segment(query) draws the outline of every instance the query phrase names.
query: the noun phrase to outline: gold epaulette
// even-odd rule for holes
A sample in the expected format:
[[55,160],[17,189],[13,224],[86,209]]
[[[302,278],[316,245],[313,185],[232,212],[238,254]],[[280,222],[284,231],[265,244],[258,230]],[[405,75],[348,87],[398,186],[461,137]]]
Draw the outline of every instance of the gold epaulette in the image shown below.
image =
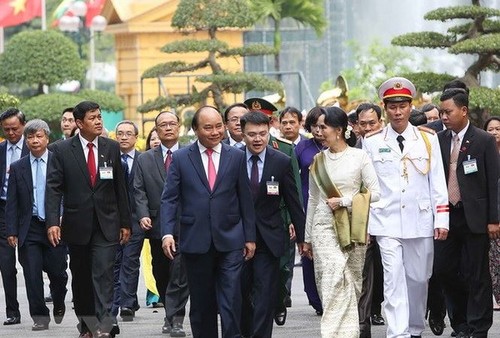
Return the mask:
[[384,129],[379,129],[379,130],[371,132],[365,135],[365,138],[368,138],[374,135],[381,133],[383,130]]
[[430,128],[423,126],[417,126],[417,128],[421,131],[423,131],[434,135],[435,133],[436,135],[436,131]]
[[289,140],[279,137],[275,137],[275,139],[281,142],[286,143],[290,145],[293,145],[293,142]]

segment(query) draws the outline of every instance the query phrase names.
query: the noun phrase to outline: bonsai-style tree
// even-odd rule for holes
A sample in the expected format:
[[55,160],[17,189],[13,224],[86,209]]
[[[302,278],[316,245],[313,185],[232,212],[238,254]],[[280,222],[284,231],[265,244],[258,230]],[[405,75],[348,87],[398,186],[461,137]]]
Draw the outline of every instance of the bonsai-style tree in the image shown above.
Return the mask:
[[38,30],[34,31],[24,31],[13,36],[6,45],[5,52],[0,55],[0,85],[15,84],[36,85],[38,94],[43,94],[43,85],[49,86],[65,82],[69,80],[82,79],[84,74],[85,66],[79,57],[76,45],[62,34],[53,30],[43,31]]
[[191,39],[186,39],[173,42],[162,47],[161,51],[167,53],[184,53],[195,52],[206,54],[197,63],[189,63],[180,60],[158,64],[143,73],[142,78],[160,78],[176,73],[192,72],[198,70],[204,70],[211,74],[195,76],[195,81],[209,84],[200,91],[194,85],[191,93],[174,97],[165,97],[161,96],[138,107],[139,112],[144,112],[182,105],[191,105],[197,103],[205,103],[210,96],[219,110],[225,107],[223,93],[240,93],[251,90],[268,91],[277,91],[283,88],[280,83],[257,73],[230,72],[223,69],[219,61],[222,58],[251,56],[269,54],[274,53],[274,48],[260,44],[248,45],[236,48],[230,48],[227,43],[217,38],[217,31],[225,29],[241,29],[252,26],[255,22],[248,0],[181,0],[172,20],[172,26],[188,34],[202,31],[207,33],[207,39],[203,40]]

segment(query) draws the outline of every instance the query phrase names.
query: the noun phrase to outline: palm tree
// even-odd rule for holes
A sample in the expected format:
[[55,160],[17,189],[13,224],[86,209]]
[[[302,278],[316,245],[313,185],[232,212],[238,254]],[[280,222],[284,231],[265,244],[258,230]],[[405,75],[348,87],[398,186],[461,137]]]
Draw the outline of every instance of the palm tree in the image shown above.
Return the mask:
[[286,18],[290,18],[305,26],[308,26],[314,29],[318,37],[322,35],[327,25],[326,19],[324,15],[324,0],[252,0],[251,2],[259,22],[270,18],[274,24],[274,36],[275,60],[275,70],[280,72],[280,53],[282,42],[280,29],[281,21]]

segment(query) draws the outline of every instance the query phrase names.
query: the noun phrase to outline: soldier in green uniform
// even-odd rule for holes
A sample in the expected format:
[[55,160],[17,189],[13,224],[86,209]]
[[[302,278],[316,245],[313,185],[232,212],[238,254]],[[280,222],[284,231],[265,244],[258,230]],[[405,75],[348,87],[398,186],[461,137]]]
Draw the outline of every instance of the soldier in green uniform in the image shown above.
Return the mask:
[[[290,292],[286,285],[287,281],[292,273],[289,266],[290,256],[290,248],[287,249],[285,255],[280,258],[280,277],[278,294],[275,312],[275,321],[277,325],[281,326],[285,324],[287,313],[285,300],[289,298]],[[294,146],[292,142],[283,138],[270,136],[269,145],[278,150],[291,157],[293,170],[297,187],[302,204],[302,193],[298,162],[294,150]],[[277,109],[272,103],[260,98],[250,98],[244,102],[251,111],[260,111],[271,117]],[[283,201],[281,204],[282,215],[285,227],[290,228],[291,233],[294,231],[289,214]],[[286,242],[294,246],[295,239]]]

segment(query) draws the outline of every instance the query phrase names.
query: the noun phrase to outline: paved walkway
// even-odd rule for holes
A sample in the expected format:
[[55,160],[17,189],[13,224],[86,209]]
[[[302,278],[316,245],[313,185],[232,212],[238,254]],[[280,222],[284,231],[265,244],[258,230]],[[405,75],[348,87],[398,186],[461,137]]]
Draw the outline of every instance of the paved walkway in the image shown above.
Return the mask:
[[[307,299],[303,291],[302,272],[300,267],[295,267],[292,295],[293,307],[289,309],[288,316],[285,326],[281,327],[274,326],[273,337],[285,338],[306,337],[320,337],[319,325],[320,317],[316,316],[314,311],[307,303]],[[69,291],[66,300],[67,312],[62,323],[58,325],[51,321],[49,331],[35,332],[31,331],[32,320],[29,316],[28,306],[22,270],[19,266],[18,273],[18,288],[22,319],[22,324],[11,326],[0,326],[0,337],[77,337],[76,322],[76,317],[71,309],[71,291]],[[164,316],[163,309],[153,309],[145,306],[145,290],[143,281],[141,277],[139,291],[140,303],[142,307],[136,314],[134,322],[119,322],[122,333],[117,338],[152,337],[170,337],[160,332]],[[490,337],[500,337],[500,312],[495,312],[494,325],[490,331]],[[381,338],[385,336],[386,326],[373,327],[372,334],[373,338]],[[4,309],[5,303],[3,289],[0,293],[0,308]],[[185,326],[188,337],[192,337],[189,325],[189,321],[186,317]],[[422,337],[434,337],[428,327]],[[451,329],[447,327],[442,337],[450,337]],[[0,315],[0,319],[3,323],[5,315],[3,310]],[[48,304],[51,311],[52,311],[52,304]],[[46,290],[48,284],[46,279]]]

